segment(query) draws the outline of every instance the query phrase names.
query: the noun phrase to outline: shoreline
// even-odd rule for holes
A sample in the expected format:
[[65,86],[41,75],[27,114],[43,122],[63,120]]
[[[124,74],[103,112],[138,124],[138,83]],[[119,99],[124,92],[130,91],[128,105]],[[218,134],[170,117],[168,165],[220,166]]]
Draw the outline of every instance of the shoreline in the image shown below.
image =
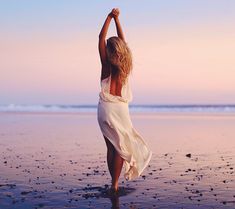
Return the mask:
[[[129,111],[130,115],[143,116],[180,116],[185,117],[189,116],[204,117],[214,116],[215,117],[235,117],[235,113],[233,113],[227,112],[229,113],[223,112],[137,112]],[[53,111],[54,112],[50,111],[0,111],[0,115],[14,114],[21,115],[45,115],[95,115],[98,113],[96,112],[63,112],[57,111],[59,112]]]

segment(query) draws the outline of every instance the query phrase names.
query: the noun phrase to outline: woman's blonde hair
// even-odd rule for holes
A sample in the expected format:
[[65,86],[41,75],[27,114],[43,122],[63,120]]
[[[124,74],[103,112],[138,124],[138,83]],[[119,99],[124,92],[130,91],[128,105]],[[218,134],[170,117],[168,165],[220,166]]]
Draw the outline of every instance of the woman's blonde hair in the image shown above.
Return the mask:
[[119,81],[123,84],[125,84],[126,80],[132,69],[132,55],[127,43],[120,38],[115,36],[108,38],[107,43],[106,52],[108,61],[111,66],[112,74],[118,75],[118,77]]

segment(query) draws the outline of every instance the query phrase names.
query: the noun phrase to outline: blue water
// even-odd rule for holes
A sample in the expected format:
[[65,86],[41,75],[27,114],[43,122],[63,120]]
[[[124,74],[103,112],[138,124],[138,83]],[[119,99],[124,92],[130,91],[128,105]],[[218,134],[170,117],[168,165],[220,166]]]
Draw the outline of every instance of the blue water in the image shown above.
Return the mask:
[[[235,104],[186,104],[176,105],[172,104],[160,105],[141,105],[129,104],[130,112],[147,112],[152,113],[156,112],[157,113],[189,113],[235,113]],[[97,105],[49,105],[51,104],[45,105],[40,104],[38,105],[27,105],[21,104],[23,105],[9,104],[3,104],[5,105],[0,105],[0,112],[72,112],[70,113],[77,112],[96,112],[97,110]]]

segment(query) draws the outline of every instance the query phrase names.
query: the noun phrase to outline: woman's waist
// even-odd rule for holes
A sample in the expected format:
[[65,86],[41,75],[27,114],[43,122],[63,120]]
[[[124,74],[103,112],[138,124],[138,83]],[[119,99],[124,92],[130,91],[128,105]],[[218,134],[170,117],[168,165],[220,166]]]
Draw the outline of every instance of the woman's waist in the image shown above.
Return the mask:
[[104,100],[103,98],[99,98],[98,104],[99,103],[100,104],[114,106],[129,106],[129,102],[126,102],[118,100]]
[[110,94],[104,94],[100,93],[99,96],[99,101],[103,102],[114,103],[119,103],[123,104],[121,103],[128,104],[129,102],[130,101],[126,98],[119,96],[112,95]]
[[98,109],[98,114],[102,116],[103,117],[109,117],[114,114],[121,115],[128,115],[129,113],[129,105],[128,103],[120,102],[107,102],[100,99],[99,101],[97,111]]

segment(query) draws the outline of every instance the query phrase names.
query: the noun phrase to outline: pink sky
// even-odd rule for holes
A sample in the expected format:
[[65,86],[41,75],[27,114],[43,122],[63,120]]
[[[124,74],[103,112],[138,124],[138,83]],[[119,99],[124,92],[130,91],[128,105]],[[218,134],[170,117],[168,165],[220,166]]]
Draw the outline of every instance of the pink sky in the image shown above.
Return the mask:
[[[131,82],[134,98],[133,103],[157,103],[235,103],[235,30],[229,22],[217,24],[213,22],[175,25],[162,25],[156,27],[146,24],[128,26],[121,17],[129,46],[132,50],[134,61],[134,67]],[[0,54],[1,58],[0,67],[1,72],[0,83],[0,103],[7,103],[52,104],[56,103],[65,104],[74,104],[97,103],[100,86],[99,80],[100,72],[99,56],[97,48],[98,34],[103,22],[105,15],[97,19],[99,23],[92,29],[85,29],[63,36],[59,34],[35,31],[25,35],[16,36],[13,32],[4,31],[0,38]],[[112,26],[109,35],[115,35],[114,27]]]

